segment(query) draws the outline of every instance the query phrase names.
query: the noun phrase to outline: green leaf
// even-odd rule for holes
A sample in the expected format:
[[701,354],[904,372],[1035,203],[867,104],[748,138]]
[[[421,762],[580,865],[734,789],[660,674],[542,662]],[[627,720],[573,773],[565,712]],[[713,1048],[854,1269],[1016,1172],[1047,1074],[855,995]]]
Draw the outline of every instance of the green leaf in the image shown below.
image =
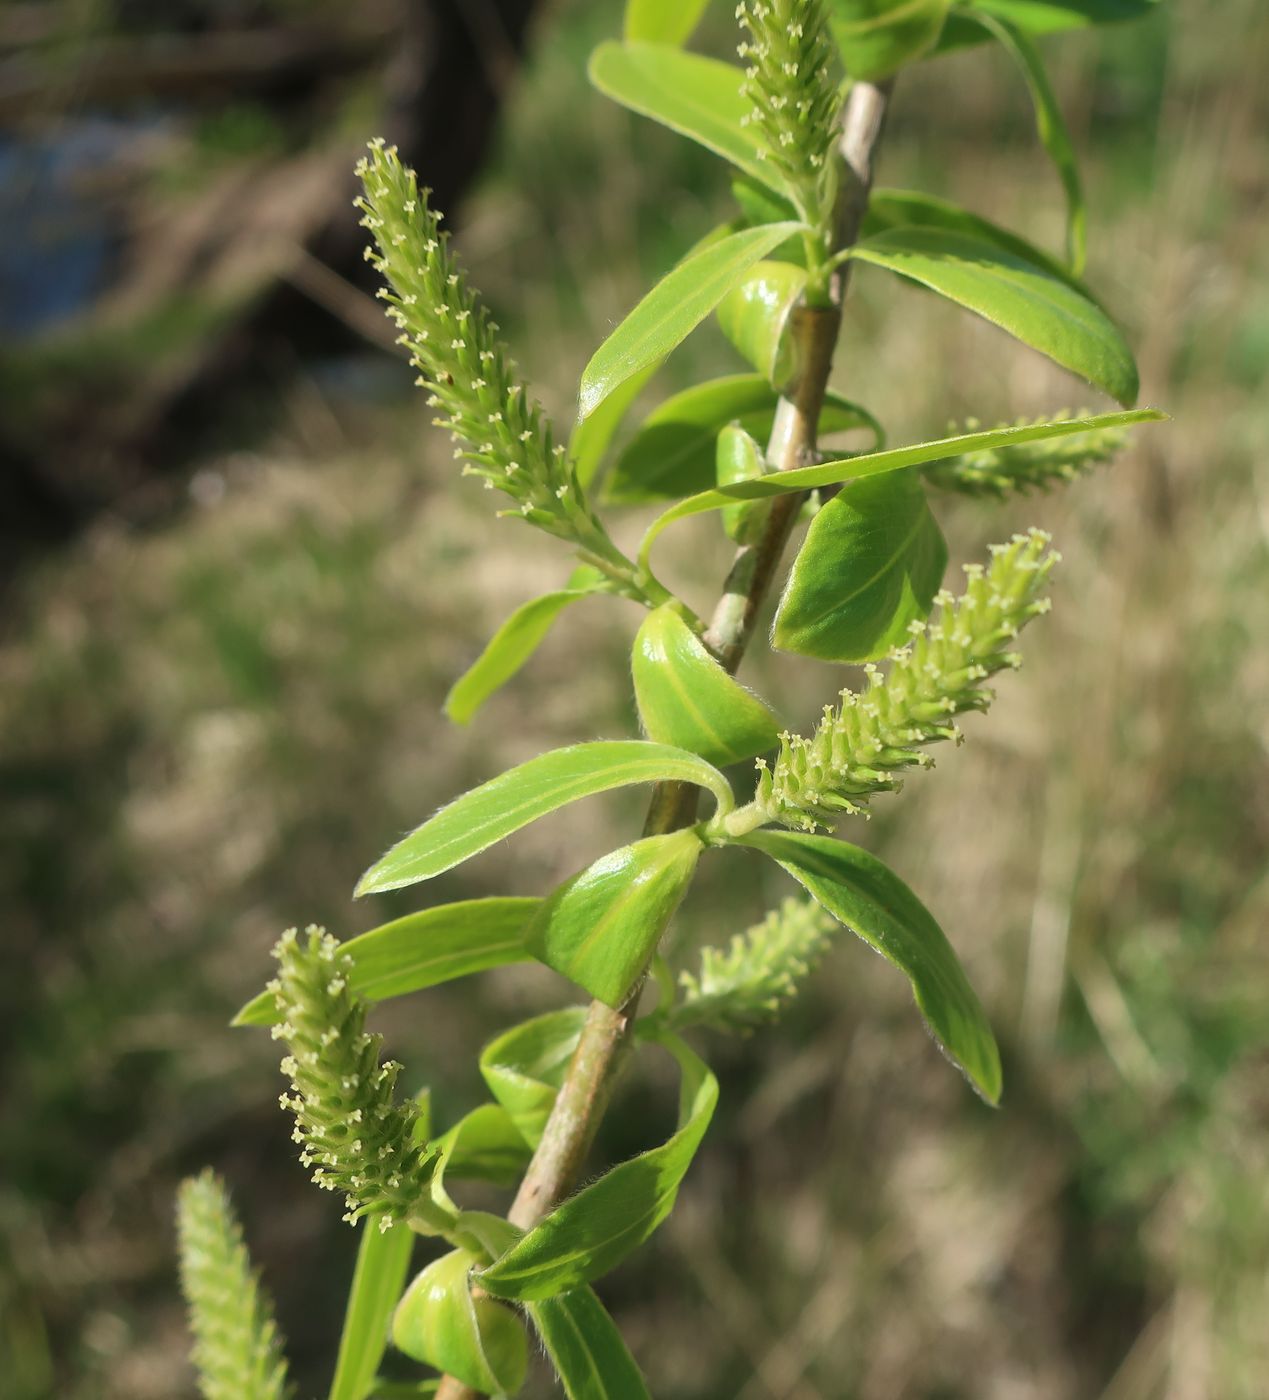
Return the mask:
[[[746,374],[709,381],[670,397],[651,414],[619,456],[604,496],[608,501],[627,505],[679,497],[708,489],[716,480],[715,440],[722,429],[733,422],[761,442],[768,440],[780,397],[763,376]],[[872,430],[877,447],[885,438],[879,424],[865,409],[831,392],[826,398],[819,422],[819,438],[862,428]]]
[[852,257],[885,268],[930,289],[980,315],[1125,404],[1133,404],[1138,392],[1137,370],[1131,354],[1118,330],[1094,302],[1033,264],[979,239],[932,228],[899,228],[865,240],[850,250]]
[[584,566],[576,571],[565,589],[543,595],[522,605],[502,624],[474,663],[452,687],[444,703],[445,712],[454,723],[467,724],[486,700],[515,675],[542,642],[561,611],[572,603],[603,591],[604,577],[597,570]]
[[879,81],[889,77],[905,64],[917,60],[932,49],[937,42],[949,9],[949,0],[829,0],[830,25],[848,73],[856,80]]
[[672,1210],[681,1181],[707,1129],[718,1098],[718,1082],[705,1064],[678,1038],[664,1034],[656,1037],[678,1060],[683,1073],[678,1130],[666,1143],[618,1166],[556,1208],[493,1265],[478,1274],[479,1283],[498,1296],[526,1301],[554,1298],[608,1272],[649,1237]]
[[579,1288],[552,1298],[526,1304],[526,1309],[558,1374],[568,1400],[650,1400],[649,1392],[636,1364],[610,1315],[591,1288]]
[[[523,942],[524,929],[542,901],[529,897],[494,897],[447,904],[408,915],[340,944],[340,953],[353,959],[350,988],[354,995],[372,1002],[403,995],[497,966],[530,960]],[[233,1025],[272,1025],[279,1019],[274,994],[266,990],[242,1008],[234,1019]]]
[[508,1110],[500,1103],[481,1105],[467,1114],[437,1141],[438,1159],[432,1182],[434,1192],[443,1189],[446,1176],[462,1179],[488,1181],[501,1186],[513,1186],[529,1160],[530,1147]]
[[386,891],[429,879],[451,868],[539,818],[577,799],[625,785],[666,781],[689,782],[709,789],[725,812],[735,801],[724,775],[694,755],[667,746],[639,741],[599,741],[566,747],[539,756],[462,795],[398,843],[367,871],[357,886],[357,895]]
[[1001,1089],[1000,1059],[991,1028],[949,942],[927,909],[899,877],[872,854],[835,838],[787,832],[759,831],[742,838],[739,843],[762,851],[789,873],[831,914],[907,975],[911,983],[916,1003],[937,1043],[989,1103],[998,1103]]
[[1098,303],[1094,293],[1059,260],[1016,234],[951,202],[920,192],[884,188],[872,191],[863,223],[863,236],[867,238],[890,229],[906,226],[937,228],[966,235],[992,244],[1065,282],[1090,301]]
[[624,23],[624,36],[627,41],[650,41],[678,45],[684,43],[691,35],[708,5],[709,0],[627,0]]
[[[972,0],[973,10],[989,13],[1009,21],[1033,35],[1041,35],[1073,29],[1141,19],[1152,15],[1159,6],[1159,0]],[[950,15],[935,52],[939,53],[984,42],[986,37],[976,18],[971,18],[966,7]]]
[[559,887],[542,905],[526,934],[526,945],[540,961],[575,982],[594,997],[615,1008],[623,1004],[643,974],[661,936],[690,885],[703,845],[694,829],[650,836],[600,858]]
[[630,110],[659,122],[721,156],[760,184],[787,195],[773,162],[765,157],[758,127],[746,123],[752,106],[741,90],[746,79],[741,68],[662,44],[606,42],[596,49],[589,63],[589,79],[598,90]]
[[774,387],[782,388],[794,378],[797,370],[795,348],[786,332],[791,314],[801,298],[808,276],[806,269],[787,262],[764,260],[756,264],[741,284],[722,299],[717,310],[719,326],[733,347]]
[[661,366],[653,364],[627,380],[610,394],[603,404],[588,417],[575,423],[569,442],[569,454],[580,484],[585,489],[589,488],[596,478],[612,440],[629,410]]
[[376,1220],[362,1221],[360,1243],[340,1341],[335,1373],[328,1400],[365,1400],[373,1391],[377,1369],[385,1351],[392,1317],[404,1287],[416,1234],[401,1226],[382,1232]]
[[1001,448],[1103,429],[1164,420],[1169,416],[1156,409],[1143,409],[976,432],[922,444],[882,451],[774,474],[699,493],[677,503],[656,519],[645,533],[639,552],[640,566],[647,568],[651,549],[658,537],[672,524],[698,514],[726,508],[739,501],[767,499],[786,493],[812,490],[953,458],[965,452]]
[[576,1047],[586,1018],[586,1007],[572,1007],[542,1015],[516,1026],[491,1042],[480,1055],[480,1071],[494,1097],[506,1109],[516,1128],[530,1146],[536,1148]]
[[415,1278],[396,1310],[393,1326],[393,1343],[407,1355],[433,1367],[488,1395],[514,1394],[522,1385],[527,1371],[528,1351],[524,1328],[515,1312],[487,1297],[472,1295],[468,1276],[477,1259],[466,1251],[456,1250],[434,1261]]
[[[753,437],[737,424],[732,423],[723,428],[718,435],[716,443],[716,484],[724,487],[739,481],[752,480],[767,474],[767,465],[762,448]],[[727,536],[738,544],[756,544],[760,538],[767,510],[762,502],[745,502],[722,510],[722,523]]]
[[773,643],[778,649],[836,662],[861,662],[881,657],[909,638],[908,625],[927,616],[946,569],[947,548],[918,477],[911,473],[884,475],[848,485],[817,513],[792,567],[774,622]]
[[593,355],[581,377],[579,417],[585,420],[623,381],[665,358],[718,304],[755,263],[804,226],[790,221],[732,233],[677,264],[633,309]]
[[1032,100],[1039,139],[1059,175],[1067,200],[1067,255],[1072,272],[1077,276],[1082,274],[1086,260],[1086,209],[1077,155],[1058,102],[1050,84],[1041,58],[1032,41],[1022,29],[986,11],[976,14],[971,10],[966,12],[995,37],[1021,70]]
[[673,605],[665,605],[648,614],[635,639],[632,662],[633,681],[641,722],[648,735],[659,742],[672,742],[720,766],[754,757],[774,747],[782,727],[770,709],[725,671],[710,654]]

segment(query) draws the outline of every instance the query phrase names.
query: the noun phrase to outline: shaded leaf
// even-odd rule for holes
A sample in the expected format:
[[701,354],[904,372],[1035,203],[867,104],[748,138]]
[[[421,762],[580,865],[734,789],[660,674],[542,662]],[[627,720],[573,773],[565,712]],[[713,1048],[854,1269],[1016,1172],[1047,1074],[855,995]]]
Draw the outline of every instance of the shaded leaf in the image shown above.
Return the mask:
[[615,1008],[623,1004],[643,973],[665,929],[689,886],[703,845],[695,831],[690,829],[663,835],[652,835],[604,856],[564,883],[543,902],[526,934],[526,945],[540,961],[575,982],[592,996]]
[[593,1290],[584,1287],[544,1300],[527,1303],[525,1308],[539,1335],[564,1388],[568,1400],[650,1400],[646,1384],[617,1327]]
[[734,800],[724,775],[694,755],[667,746],[639,741],[599,741],[575,745],[541,754],[458,798],[397,844],[360,879],[357,895],[386,891],[428,879],[455,866],[544,815],[578,799],[625,785],[665,781],[688,782],[707,788],[726,811]]
[[536,1148],[577,1044],[586,1018],[585,1007],[572,1007],[542,1015],[512,1028],[486,1046],[480,1057],[480,1071],[492,1094],[506,1110],[519,1133],[531,1147]]
[[[399,996],[497,966],[530,959],[523,942],[523,930],[542,901],[532,897],[491,897],[439,906],[400,918],[339,945],[340,954],[351,958],[350,989],[355,996],[372,1002]],[[233,1025],[271,1025],[280,1019],[273,993],[266,990],[246,1005],[235,1017]]]
[[759,831],[742,838],[739,843],[762,851],[783,867],[830,913],[908,976],[918,1007],[938,1044],[988,1102],[997,1103],[1002,1088],[999,1055],[987,1018],[949,942],[928,910],[902,880],[876,857],[852,845],[830,837],[788,832]]
[[880,81],[891,76],[901,67],[922,57],[936,45],[949,9],[949,0],[829,0],[830,26],[848,73],[856,80]]
[[776,648],[829,661],[858,662],[879,658],[907,639],[909,623],[926,618],[948,562],[946,544],[929,507],[921,481],[914,473],[884,475],[848,485],[817,513],[791,569],[774,623],[773,641]]
[[718,1082],[705,1064],[678,1038],[666,1034],[657,1037],[678,1060],[682,1071],[679,1129],[666,1143],[618,1166],[561,1204],[496,1262],[477,1276],[482,1285],[498,1296],[526,1301],[554,1298],[608,1272],[650,1236],[672,1210],[680,1183],[707,1129],[718,1098]]
[[1137,371],[1131,353],[1118,330],[1097,305],[1069,285],[1003,249],[970,236],[932,228],[898,228],[865,240],[851,249],[851,257],[885,268],[934,291],[981,316],[1125,404],[1134,403],[1138,390]]
[[582,375],[579,400],[579,418],[586,419],[623,381],[665,358],[709,314],[755,263],[803,226],[792,221],[731,233],[680,262],[653,287],[595,352]]
[[[1152,15],[1159,8],[1159,0],[973,0],[972,8],[1007,20],[1029,33],[1037,36],[1073,29],[1141,19]],[[965,10],[950,14],[935,52],[944,52],[985,42],[986,36],[982,28]]]
[[530,1147],[511,1115],[501,1103],[480,1105],[466,1115],[437,1141],[437,1163],[432,1181],[433,1191],[443,1190],[446,1177],[487,1181],[503,1186],[514,1185],[530,1157]]
[[375,1220],[362,1221],[357,1259],[340,1341],[335,1373],[328,1400],[364,1400],[374,1391],[376,1371],[386,1349],[392,1317],[404,1287],[416,1234],[401,1225],[384,1232]]
[[776,746],[781,725],[770,709],[722,668],[672,605],[665,605],[648,614],[635,639],[632,662],[633,683],[641,722],[649,737],[685,748],[720,766],[754,757]]

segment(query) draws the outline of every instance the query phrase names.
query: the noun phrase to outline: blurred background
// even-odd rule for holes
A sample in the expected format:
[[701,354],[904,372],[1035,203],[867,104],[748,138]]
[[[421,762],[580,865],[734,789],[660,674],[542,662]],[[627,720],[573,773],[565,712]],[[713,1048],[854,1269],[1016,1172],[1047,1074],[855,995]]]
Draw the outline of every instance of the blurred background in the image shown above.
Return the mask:
[[[0,1265],[0,1393],[8,1400],[192,1396],[173,1257],[174,1184],[208,1162],[226,1174],[290,1340],[301,1396],[323,1390],[356,1240],[293,1160],[272,1042],[226,1022],[268,974],[268,949],[284,926],[318,920],[345,936],[412,908],[410,894],[353,906],[353,880],[389,842],[447,797],[546,746],[634,732],[626,668],[635,610],[604,599],[577,607],[525,672],[464,731],[439,717],[444,691],[507,612],[569,571],[551,542],[491,516],[489,498],[456,473],[367,290],[352,199],[351,162],[371,134],[396,139],[452,214],[460,251],[544,403],[567,426],[580,367],[617,317],[729,207],[722,164],[592,94],[582,76],[588,49],[620,27],[618,0],[168,0],[12,0],[0,7]],[[1046,42],[1055,83],[1084,155],[1091,207],[1091,280],[1137,347],[1146,401],[1173,413],[1109,467],[1057,495],[996,505],[936,501],[956,561],[1032,522],[1051,529],[1063,554],[1050,617],[1035,625],[989,719],[848,834],[884,854],[937,912],[989,1007],[1007,1061],[1004,1108],[984,1109],[925,1038],[902,978],[845,934],[787,1020],[745,1042],[703,1043],[723,1078],[721,1109],[671,1223],[603,1288],[660,1400],[1253,1400],[1269,1395],[1268,565],[1269,11],[1260,0],[1166,0],[1150,23]],[[1061,373],[972,318],[864,268],[853,289],[835,380],[909,442],[972,414],[985,421],[1098,405]],[[1051,247],[1061,246],[1061,190],[1037,149],[1024,90],[1003,57],[980,48],[905,72],[881,158],[880,181],[947,195]],[[376,1019],[415,1087],[430,1082],[442,1123],[479,1101],[475,1052],[494,1031],[570,995],[545,971],[509,969],[383,1008]],[[541,891],[636,829],[639,793],[570,808],[435,884],[427,899]],[[781,876],[720,856],[680,916],[677,958],[743,927],[786,892]],[[604,1129],[597,1157],[619,1159],[665,1131],[670,1084],[634,1073]],[[845,678],[827,668],[755,657],[744,674],[803,725]],[[677,583],[703,609],[724,572],[728,549],[709,518],[680,528]],[[708,327],[672,358],[649,399],[738,364]],[[728,5],[703,40],[727,52]]]

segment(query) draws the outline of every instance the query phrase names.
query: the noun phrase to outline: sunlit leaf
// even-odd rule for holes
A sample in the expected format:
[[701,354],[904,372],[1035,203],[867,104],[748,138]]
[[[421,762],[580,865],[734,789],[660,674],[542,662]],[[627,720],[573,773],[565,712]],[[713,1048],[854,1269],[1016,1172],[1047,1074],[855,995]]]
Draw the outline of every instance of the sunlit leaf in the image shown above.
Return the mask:
[[591,996],[615,1008],[623,1004],[645,970],[661,936],[689,886],[703,845],[692,829],[646,837],[601,858],[563,884],[543,902],[526,934],[526,945],[539,960],[585,989]]
[[718,323],[727,339],[749,364],[776,388],[783,388],[795,375],[797,366],[793,343],[787,332],[792,311],[799,302],[807,280],[807,270],[792,263],[764,260],[755,265],[743,281],[720,302],[717,311]]
[[688,782],[707,788],[725,811],[734,803],[731,790],[721,772],[694,755],[663,745],[637,741],[600,741],[571,746],[542,754],[459,797],[396,845],[362,877],[357,888],[358,895],[394,889],[434,877],[485,849],[546,814],[583,797],[626,785],[666,781]]
[[437,1164],[432,1180],[433,1188],[443,1190],[446,1178],[482,1180],[503,1186],[514,1185],[527,1164],[530,1153],[530,1146],[506,1108],[498,1103],[481,1105],[467,1114],[437,1141]]
[[582,375],[579,399],[579,417],[585,418],[597,408],[612,391],[630,377],[665,358],[705,318],[759,260],[803,226],[786,222],[732,233],[680,262],[653,287],[595,352]]
[[935,1040],[987,1101],[997,1103],[1002,1088],[999,1054],[990,1026],[951,946],[931,914],[904,882],[877,858],[857,847],[830,837],[788,832],[758,831],[742,839],[741,843],[764,852],[782,866],[830,913],[908,976],[917,1004]]
[[586,418],[575,423],[569,442],[569,451],[579,482],[583,488],[589,488],[596,478],[612,441],[627,413],[660,366],[654,363],[627,380],[609,395],[602,404]]
[[683,1072],[678,1130],[666,1143],[616,1167],[560,1205],[489,1268],[477,1275],[481,1284],[497,1296],[534,1302],[555,1297],[589,1282],[612,1269],[653,1233],[673,1208],[680,1183],[704,1135],[717,1102],[718,1083],[705,1064],[679,1039],[665,1034],[660,1040],[679,1062]]
[[387,1345],[392,1316],[403,1291],[416,1235],[403,1225],[381,1232],[375,1219],[361,1222],[359,1248],[340,1341],[334,1378],[329,1393],[329,1400],[365,1400],[374,1390],[376,1372]]
[[[767,474],[767,465],[761,445],[738,424],[732,423],[721,429],[716,441],[716,484],[725,487],[739,481],[752,480]],[[760,538],[766,511],[762,502],[746,502],[725,508],[721,513],[724,531],[737,544],[754,544]]]
[[584,1286],[553,1298],[525,1304],[525,1308],[544,1345],[569,1400],[651,1400],[646,1385],[618,1329],[593,1290]]
[[532,1148],[537,1146],[577,1043],[586,1017],[585,1007],[572,1007],[542,1015],[514,1027],[487,1045],[480,1057],[480,1071],[493,1095],[506,1110],[519,1133]]
[[929,507],[921,480],[913,473],[895,473],[850,484],[818,511],[794,562],[774,621],[773,640],[777,648],[829,661],[860,662],[880,657],[907,639],[910,623],[926,618],[948,562],[946,544]]
[[650,41],[676,45],[681,44],[689,38],[708,5],[710,0],[627,0],[624,21],[624,36],[629,41]]
[[[350,986],[354,994],[370,1002],[399,996],[494,967],[530,959],[523,943],[523,931],[541,901],[531,897],[491,897],[439,906],[402,917],[341,944],[340,953],[352,959]],[[235,1017],[233,1025],[270,1025],[279,1019],[274,995],[266,990],[250,1002]]]
[[1119,331],[1096,304],[1081,294],[1069,283],[1051,276],[1033,264],[975,237],[933,228],[898,228],[862,241],[851,250],[851,257],[885,268],[926,287],[980,315],[1126,405],[1134,403],[1139,388],[1135,362]]
[[858,80],[879,81],[889,77],[905,64],[915,61],[931,50],[937,42],[949,9],[949,0],[829,0],[830,25],[848,74]]

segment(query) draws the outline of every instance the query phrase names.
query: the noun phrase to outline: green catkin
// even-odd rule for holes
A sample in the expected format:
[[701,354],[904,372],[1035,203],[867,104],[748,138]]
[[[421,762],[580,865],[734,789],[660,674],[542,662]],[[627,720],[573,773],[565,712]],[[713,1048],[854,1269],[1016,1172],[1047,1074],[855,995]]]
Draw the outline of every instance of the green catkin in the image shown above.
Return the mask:
[[[1124,428],[1110,427],[1062,438],[967,453],[932,465],[923,471],[924,478],[938,488],[981,497],[1003,498],[1013,494],[1045,489],[1060,482],[1070,482],[1084,475],[1095,466],[1110,461],[1123,447],[1127,434]],[[949,432],[974,432],[982,425],[971,419],[960,428],[949,424]],[[1046,420],[1019,419],[1013,426],[1021,427]],[[1077,416],[1068,411],[1054,415],[1054,422]]]
[[178,1228],[181,1282],[194,1336],[193,1358],[198,1372],[200,1390],[205,1400],[282,1400],[291,1393],[272,1307],[251,1267],[241,1231],[222,1181],[209,1170],[183,1183],[178,1196]]
[[735,14],[747,34],[737,51],[747,66],[743,91],[752,107],[744,122],[758,126],[762,134],[761,156],[776,166],[806,223],[826,234],[831,224],[835,192],[835,162],[829,157],[835,142],[841,94],[833,77],[834,49],[822,0],[743,0]]
[[397,150],[378,139],[355,168],[365,191],[355,202],[374,241],[365,256],[389,283],[378,292],[419,376],[415,383],[429,390],[428,404],[438,412],[433,424],[449,431],[465,473],[482,477],[487,487],[507,494],[518,504],[513,514],[577,546],[582,555],[622,583],[629,583],[634,569],[611,541],[588,505],[565,447],[554,442],[551,424],[519,378],[487,309],[471,289],[449,248],[448,235],[440,231],[441,215],[428,206],[428,190],[419,188],[415,172],[402,165]]
[[331,936],[311,925],[301,939],[293,929],[285,933],[275,949],[280,975],[268,985],[275,997],[280,1020],[273,1028],[274,1037],[286,1041],[290,1053],[282,1060],[282,1071],[292,1082],[293,1092],[281,1094],[281,1105],[295,1114],[294,1140],[301,1145],[301,1163],[313,1167],[313,1180],[325,1189],[344,1191],[349,1223],[368,1215],[379,1215],[382,1230],[426,1207],[425,1197],[431,1176],[428,1149],[414,1140],[418,1108],[411,1100],[395,1102],[395,1086],[400,1064],[379,1061],[382,1038],[364,1031],[366,1005],[349,990],[350,959]]
[[760,759],[753,824],[772,822],[806,830],[832,825],[841,814],[865,812],[871,793],[898,790],[902,769],[932,763],[921,747],[937,740],[959,740],[955,715],[988,708],[993,695],[983,684],[993,673],[1019,665],[1019,655],[1006,649],[1026,623],[1049,608],[1048,600],[1039,596],[1057,557],[1045,532],[1034,530],[992,548],[989,565],[966,565],[967,587],[959,601],[943,590],[935,601],[939,612],[928,624],[915,623],[913,642],[892,652],[889,673],[867,665],[868,687],[861,695],[844,689],[837,707],[826,707],[821,724],[811,738],[784,735],[773,767]]
[[811,973],[832,937],[842,926],[814,902],[790,897],[758,924],[733,937],[727,948],[704,948],[698,977],[684,971],[679,980],[685,996],[670,1018],[675,1030],[701,1025],[742,1035],[765,1022],[774,1021],[797,993],[799,982]]

